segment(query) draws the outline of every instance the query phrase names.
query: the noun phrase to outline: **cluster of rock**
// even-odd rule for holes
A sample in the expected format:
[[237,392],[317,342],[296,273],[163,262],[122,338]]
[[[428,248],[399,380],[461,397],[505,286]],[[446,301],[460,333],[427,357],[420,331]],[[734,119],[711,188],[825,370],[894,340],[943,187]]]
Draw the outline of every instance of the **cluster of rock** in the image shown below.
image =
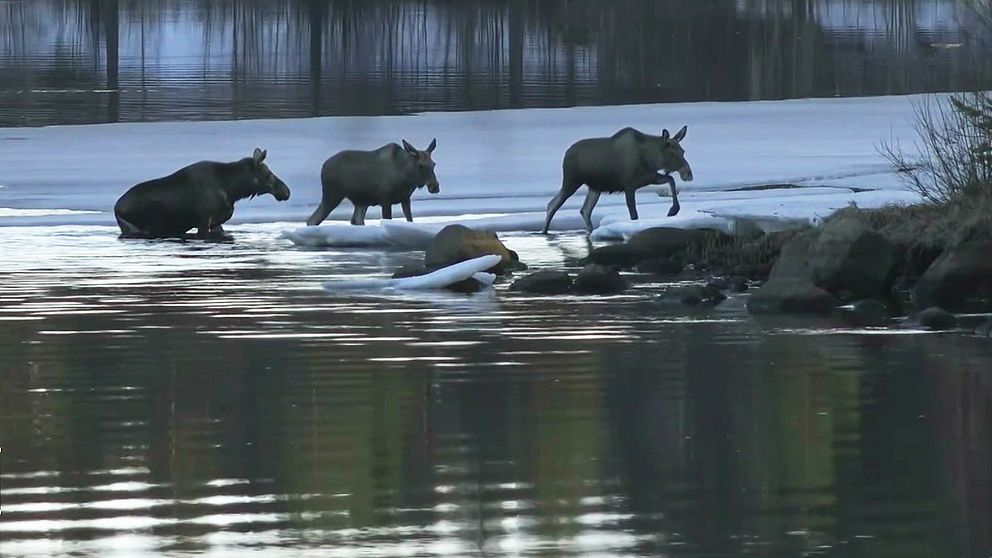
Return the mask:
[[[515,281],[510,287],[511,291],[550,295],[571,293],[578,294],[618,294],[630,285],[618,271],[634,269],[640,273],[660,275],[678,275],[686,269],[685,252],[691,244],[708,240],[721,241],[726,235],[717,231],[706,229],[688,229],[657,227],[638,232],[624,243],[609,245],[593,249],[585,260],[585,266],[577,273],[574,282],[565,271],[540,271]],[[683,304],[690,306],[710,306],[718,304],[727,298],[723,291],[729,290],[739,292],[747,289],[747,279],[739,277],[728,279],[718,279],[705,283],[670,288],[658,296],[658,302]]]
[[[750,313],[801,313],[822,314],[838,312],[852,324],[860,326],[886,326],[907,306],[923,309],[906,320],[907,326],[950,330],[958,325],[955,316],[944,309],[959,311],[976,310],[976,304],[987,306],[992,298],[992,236],[964,241],[939,253],[929,255],[925,265],[919,264],[920,255],[909,247],[897,245],[868,226],[863,213],[853,207],[837,213],[820,228],[798,233],[782,246],[765,282],[746,301]],[[726,292],[741,292],[749,288],[747,277],[705,278],[698,270],[687,272],[687,252],[694,246],[726,245],[731,237],[715,230],[656,227],[639,232],[623,243],[592,249],[583,267],[574,277],[565,271],[541,270],[513,281],[509,291],[546,295],[579,294],[618,294],[630,287],[620,270],[680,277],[696,284],[672,286],[656,297],[659,303],[702,307],[718,305],[727,298]],[[423,266],[400,269],[393,277],[416,276],[482,255],[493,254],[501,256],[501,262],[490,271],[499,275],[526,269],[516,253],[506,247],[494,233],[453,225],[444,228],[427,247]],[[448,287],[458,292],[475,292],[485,287],[472,278]]]
[[910,249],[893,244],[880,233],[868,227],[863,212],[851,207],[836,214],[821,228],[799,235],[784,245],[767,281],[748,300],[748,310],[754,313],[827,313],[841,307],[845,315],[859,325],[885,325],[892,316],[902,314],[902,306],[923,310],[908,319],[907,324],[935,329],[953,329],[956,325],[955,317],[946,310],[965,311],[987,306],[992,294],[992,243],[988,240],[973,240],[949,247],[937,258],[924,267],[925,271],[916,279],[906,274],[914,267],[920,267]]

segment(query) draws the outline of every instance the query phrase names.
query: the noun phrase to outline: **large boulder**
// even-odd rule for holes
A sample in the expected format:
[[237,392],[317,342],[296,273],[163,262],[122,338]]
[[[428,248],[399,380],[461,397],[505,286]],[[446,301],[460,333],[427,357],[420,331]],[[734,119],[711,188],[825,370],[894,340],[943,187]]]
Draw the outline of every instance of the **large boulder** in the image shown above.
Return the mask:
[[619,274],[616,270],[599,264],[588,264],[580,270],[574,283],[574,290],[579,293],[584,294],[614,294],[624,291],[627,286],[626,282]]
[[780,278],[790,278],[810,280],[809,257],[812,244],[812,236],[808,234],[801,234],[787,241],[782,247],[778,257],[773,265],[769,275],[769,279]]
[[913,292],[913,301],[919,308],[935,305],[958,311],[963,311],[987,308],[992,294],[992,240],[982,239],[963,243],[948,250],[934,261],[918,281]]
[[628,239],[626,244],[633,249],[647,253],[649,257],[658,257],[669,256],[685,250],[692,243],[709,240],[716,242],[728,240],[729,236],[719,231],[708,229],[686,229],[670,227],[651,227],[637,232]]
[[549,270],[543,270],[531,274],[515,281],[509,288],[509,290],[539,294],[565,294],[571,291],[572,287],[572,280],[566,272]]
[[625,269],[634,267],[639,263],[651,257],[650,253],[643,249],[634,247],[624,243],[602,246],[591,250],[585,261],[587,263],[621,268]]
[[686,251],[690,244],[709,241],[715,243],[725,242],[730,237],[719,231],[708,229],[685,229],[669,227],[654,227],[639,231],[627,239],[626,243],[609,245],[593,249],[585,262],[628,269],[648,260],[665,261],[674,261],[674,256]]
[[799,277],[777,277],[772,278],[753,294],[748,301],[747,306],[748,311],[752,313],[811,313],[818,314],[831,312],[837,303],[836,299],[829,293],[813,284],[810,280]]
[[894,248],[881,234],[867,228],[858,209],[844,209],[826,222],[811,247],[809,255],[809,268],[813,282],[818,286],[832,293],[858,298],[879,295],[893,266],[894,258]]
[[434,270],[485,255],[498,255],[502,258],[501,262],[490,271],[497,274],[502,274],[525,266],[520,263],[516,253],[508,249],[499,239],[496,234],[490,231],[477,231],[461,225],[455,224],[444,227],[434,238],[428,246],[425,255],[425,267],[430,270]]

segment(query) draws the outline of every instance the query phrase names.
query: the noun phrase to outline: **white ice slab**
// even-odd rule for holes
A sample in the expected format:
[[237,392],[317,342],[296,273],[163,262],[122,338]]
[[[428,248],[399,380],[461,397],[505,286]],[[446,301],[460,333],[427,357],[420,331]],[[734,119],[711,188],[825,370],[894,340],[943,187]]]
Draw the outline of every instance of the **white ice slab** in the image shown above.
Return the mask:
[[614,214],[603,217],[600,226],[593,231],[592,238],[598,240],[624,240],[638,231],[653,227],[664,226],[684,228],[711,228],[731,233],[742,223],[758,227],[767,232],[808,224],[816,225],[824,218],[839,209],[853,205],[864,209],[877,208],[890,205],[904,205],[922,203],[922,198],[916,193],[898,190],[882,190],[866,192],[856,192],[847,189],[825,188],[809,189],[769,190],[747,193],[756,196],[750,199],[738,199],[700,196],[693,205],[699,209],[670,218],[630,221],[626,215]]
[[347,290],[413,290],[440,289],[469,278],[474,278],[484,285],[491,286],[495,279],[495,275],[484,272],[501,262],[501,257],[497,255],[487,255],[455,264],[421,276],[405,278],[378,278],[355,280],[330,281],[323,284],[324,289],[332,292]]

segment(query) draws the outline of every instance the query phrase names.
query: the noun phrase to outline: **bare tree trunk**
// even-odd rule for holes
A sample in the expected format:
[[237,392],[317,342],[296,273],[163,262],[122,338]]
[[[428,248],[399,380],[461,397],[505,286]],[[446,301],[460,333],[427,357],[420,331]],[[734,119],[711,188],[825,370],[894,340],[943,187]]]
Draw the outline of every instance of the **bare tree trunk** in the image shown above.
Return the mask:
[[324,0],[309,0],[309,27],[310,43],[309,54],[312,112],[313,116],[319,116],[321,112],[322,50],[323,45],[324,7]]
[[106,88],[110,91],[108,102],[108,122],[119,122],[120,101],[119,82],[119,0],[104,0],[102,6],[102,17],[105,34],[106,68]]

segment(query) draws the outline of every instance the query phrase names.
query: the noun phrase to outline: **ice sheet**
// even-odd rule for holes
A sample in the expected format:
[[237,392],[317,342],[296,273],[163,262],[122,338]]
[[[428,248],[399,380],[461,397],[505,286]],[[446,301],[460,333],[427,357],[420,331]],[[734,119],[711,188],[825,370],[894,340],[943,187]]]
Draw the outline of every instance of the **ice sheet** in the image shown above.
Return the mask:
[[[435,217],[467,219],[483,216],[500,229],[531,229],[561,182],[561,157],[569,145],[580,138],[610,135],[626,125],[654,133],[688,124],[689,132],[683,144],[697,180],[681,184],[683,212],[703,211],[688,194],[726,190],[742,186],[781,183],[896,189],[902,188],[876,147],[882,139],[913,143],[911,95],[888,97],[716,103],[692,103],[421,114],[416,116],[353,117],[213,122],[136,123],[38,128],[0,129],[0,138],[17,135],[19,142],[3,142],[0,159],[0,207],[16,210],[100,211],[96,215],[62,212],[45,215],[9,212],[0,216],[0,224],[113,224],[111,209],[116,198],[134,183],[165,175],[197,160],[232,160],[249,155],[256,145],[268,149],[271,169],[291,186],[292,198],[281,204],[267,196],[238,203],[233,222],[305,221],[320,198],[319,169],[326,157],[344,148],[372,148],[404,138],[421,147],[435,137],[439,140],[435,157],[442,193],[434,196],[421,189],[414,194],[413,211],[418,224]],[[655,187],[637,194],[643,220],[664,219],[668,200],[658,200]],[[558,212],[553,229],[575,229],[582,226],[577,213],[584,194],[581,190]],[[623,195],[603,196],[594,216],[597,221],[623,210]],[[352,209],[346,201],[332,215],[332,219],[348,220]],[[374,207],[368,217],[379,217]]]

